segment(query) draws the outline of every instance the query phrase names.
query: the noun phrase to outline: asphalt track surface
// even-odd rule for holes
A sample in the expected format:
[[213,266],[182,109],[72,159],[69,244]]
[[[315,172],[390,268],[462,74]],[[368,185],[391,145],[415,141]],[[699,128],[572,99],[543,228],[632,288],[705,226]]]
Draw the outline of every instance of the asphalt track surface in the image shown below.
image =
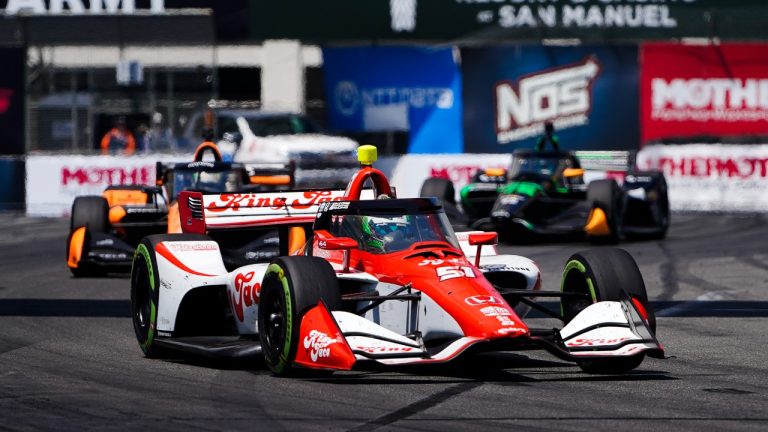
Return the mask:
[[[194,360],[151,360],[143,357],[135,340],[129,313],[129,280],[123,277],[73,279],[63,263],[67,221],[0,216],[0,430],[425,430],[434,431],[461,430],[768,430],[768,247],[768,216],[707,216],[675,215],[667,241],[622,244],[639,263],[658,316],[658,335],[671,358],[664,360],[647,359],[636,372],[621,376],[589,376],[570,364],[539,352],[503,353],[474,357],[460,365],[411,369],[339,373],[320,379],[283,379],[274,377],[257,362],[240,363]],[[562,265],[571,253],[589,247],[582,243],[501,248],[506,252],[533,257],[544,270],[544,289],[556,289]],[[549,320],[534,318],[527,321],[538,327],[550,325]]]

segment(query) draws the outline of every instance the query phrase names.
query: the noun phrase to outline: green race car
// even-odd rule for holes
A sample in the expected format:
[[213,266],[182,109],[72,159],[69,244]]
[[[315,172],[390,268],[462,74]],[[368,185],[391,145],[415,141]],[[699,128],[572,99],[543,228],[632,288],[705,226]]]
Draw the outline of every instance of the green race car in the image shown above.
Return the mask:
[[[639,171],[629,168],[630,162],[620,168],[623,179],[620,185],[614,178],[601,178],[588,183],[583,180],[585,172],[579,158],[571,152],[518,150],[513,153],[511,167],[478,170],[472,182],[461,189],[459,194],[460,200],[457,206],[454,194],[455,190],[449,179],[431,178],[422,185],[421,196],[435,196],[460,209],[470,228],[498,231],[502,237],[509,241],[529,240],[533,237],[586,238],[593,242],[615,242],[622,238],[645,239],[660,239],[665,237],[669,224],[669,206],[666,182],[662,173],[654,171]],[[592,151],[592,156],[600,155]]]

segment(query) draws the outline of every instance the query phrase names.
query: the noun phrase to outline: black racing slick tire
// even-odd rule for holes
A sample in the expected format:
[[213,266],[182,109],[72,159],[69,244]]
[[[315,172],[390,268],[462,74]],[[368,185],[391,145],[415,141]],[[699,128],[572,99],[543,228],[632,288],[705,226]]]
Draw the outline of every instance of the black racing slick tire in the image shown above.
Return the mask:
[[[70,234],[67,240],[67,256],[69,259],[71,248],[79,248],[81,257],[87,253],[91,233],[108,233],[110,229],[110,225],[108,216],[109,208],[106,199],[100,196],[83,196],[75,198],[71,211],[71,217]],[[79,261],[75,267],[70,264],[70,270],[75,277],[80,277],[99,276],[103,274],[102,270],[92,267],[84,267]],[[77,245],[73,245],[73,236],[76,230],[81,227],[85,227],[85,231],[77,236]]]
[[591,181],[588,185],[587,194],[587,201],[590,205],[592,209],[599,208],[605,213],[609,232],[607,235],[588,235],[588,240],[594,244],[613,244],[618,243],[621,217],[621,212],[622,192],[615,180],[609,179]]
[[90,232],[99,233],[108,233],[110,228],[109,217],[109,207],[106,199],[100,196],[83,196],[75,198],[72,206],[70,231],[74,231],[77,227],[85,226]]
[[[566,264],[561,283],[562,292],[574,292],[588,295],[585,299],[562,298],[561,303],[563,320],[566,324],[592,303],[600,301],[619,301],[629,296],[638,309],[642,309],[641,315],[645,315],[649,327],[654,334],[656,327],[656,319],[650,305],[642,276],[636,263],[630,254],[623,249],[611,248],[601,248],[576,253],[569,258]],[[624,373],[638,367],[645,357],[643,353],[629,357],[606,359],[581,360],[577,363],[585,372],[600,374]]]
[[321,258],[302,256],[278,257],[271,261],[262,282],[258,315],[258,324],[259,336],[266,364],[275,375],[290,375],[296,372],[293,364],[299,344],[301,318],[321,300],[330,311],[341,309],[341,298],[337,278],[333,269],[329,263]]
[[448,203],[455,206],[456,205],[455,196],[455,189],[453,184],[449,179],[441,178],[427,178],[422,185],[419,196],[422,197],[436,197],[444,203]]
[[207,236],[195,234],[159,234],[143,238],[139,244],[134,255],[131,276],[131,314],[135,333],[140,347],[146,356],[150,358],[160,357],[166,355],[168,351],[156,345],[157,333],[157,319],[159,307],[159,290],[160,280],[155,252],[155,246],[164,241],[198,241],[211,240]]

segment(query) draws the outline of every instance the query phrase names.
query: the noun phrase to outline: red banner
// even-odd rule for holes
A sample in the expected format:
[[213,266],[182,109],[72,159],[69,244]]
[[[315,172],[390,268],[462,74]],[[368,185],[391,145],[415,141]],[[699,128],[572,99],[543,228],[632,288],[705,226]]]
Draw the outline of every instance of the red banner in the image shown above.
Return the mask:
[[641,116],[642,142],[670,139],[692,139],[708,137],[768,136],[768,44],[683,45],[658,43],[643,45],[641,49]]

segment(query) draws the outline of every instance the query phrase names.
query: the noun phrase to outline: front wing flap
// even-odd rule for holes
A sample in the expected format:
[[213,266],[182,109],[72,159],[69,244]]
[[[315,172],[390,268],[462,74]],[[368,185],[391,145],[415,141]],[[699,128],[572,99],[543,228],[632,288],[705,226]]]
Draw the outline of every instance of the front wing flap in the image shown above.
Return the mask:
[[527,336],[489,340],[475,337],[460,337],[438,348],[428,349],[418,335],[408,337],[398,334],[355,314],[342,311],[329,312],[322,302],[305,314],[301,322],[300,338],[295,363],[303,367],[324,369],[351,370],[359,360],[372,360],[382,364],[395,365],[441,363],[453,360],[471,348],[477,348],[481,351],[494,350],[513,350],[533,343],[562,359],[576,361],[586,358],[605,358],[634,356],[641,353],[658,358],[664,358],[664,350],[645,321],[629,300],[598,302],[586,308],[552,338],[537,336]]
[[658,341],[646,322],[629,300],[617,301],[605,301],[592,304],[581,312],[563,328],[559,332],[559,336],[555,341],[556,348],[562,351],[565,356],[572,360],[582,358],[630,356],[645,352],[650,357],[664,358],[664,349]]
[[72,268],[95,268],[112,271],[129,271],[132,263],[134,247],[112,234],[93,232],[84,227],[80,227],[70,233],[67,246],[67,265]]

